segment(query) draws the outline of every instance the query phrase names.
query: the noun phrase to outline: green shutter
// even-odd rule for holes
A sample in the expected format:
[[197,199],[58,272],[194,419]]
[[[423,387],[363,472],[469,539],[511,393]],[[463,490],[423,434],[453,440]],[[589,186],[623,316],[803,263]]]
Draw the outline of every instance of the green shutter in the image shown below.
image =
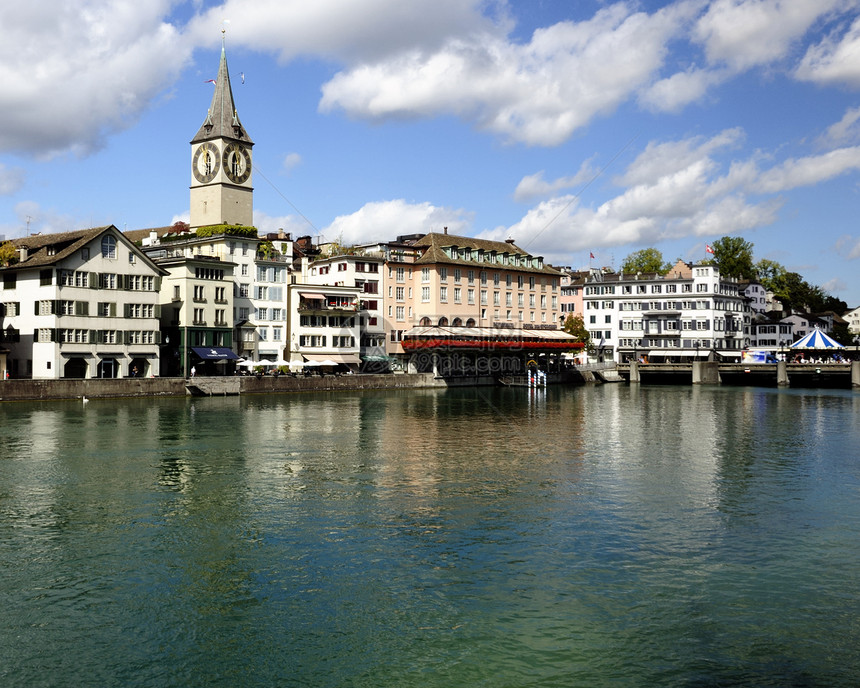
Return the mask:
[[116,308],[117,304],[114,302],[110,302],[112,303],[109,303],[109,316],[112,317],[116,317]]
[[155,304],[154,307],[154,317],[159,318],[161,317],[161,305],[159,304]]
[[100,277],[99,273],[95,272],[91,272],[89,275],[89,288],[96,289],[100,288]]

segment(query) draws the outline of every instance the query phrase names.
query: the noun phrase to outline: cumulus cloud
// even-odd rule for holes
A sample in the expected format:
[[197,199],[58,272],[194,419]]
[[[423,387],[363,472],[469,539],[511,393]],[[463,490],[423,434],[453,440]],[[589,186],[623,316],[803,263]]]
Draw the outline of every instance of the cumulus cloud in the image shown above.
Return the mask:
[[187,34],[196,44],[213,45],[220,36],[218,32],[224,17],[242,18],[230,23],[229,38],[232,45],[241,44],[256,50],[274,52],[283,63],[301,55],[321,56],[348,63],[377,60],[408,49],[434,51],[453,37],[465,38],[476,32],[504,33],[509,27],[504,0],[363,0],[359,3],[340,0],[315,0],[311,2],[284,2],[280,0],[227,0],[201,13],[189,23]]
[[664,63],[670,41],[694,12],[693,3],[679,2],[650,14],[632,11],[626,3],[618,3],[597,12],[589,21],[563,22],[535,31],[529,43],[521,45],[489,32],[447,41],[440,49],[430,52],[416,48],[374,63],[365,63],[341,72],[324,85],[320,107],[323,112],[339,108],[353,116],[372,119],[434,115],[445,111],[474,122],[482,129],[531,145],[556,146],[597,116],[611,112],[652,79]]
[[768,64],[781,59],[787,55],[793,44],[803,36],[815,22],[837,9],[846,7],[844,0],[753,0],[717,0],[710,4],[704,15],[699,19],[693,32],[693,39],[703,44],[707,58],[712,63],[724,63],[737,72],[759,65]]
[[442,231],[445,226],[451,234],[468,234],[473,220],[472,215],[464,210],[436,206],[428,202],[411,203],[401,199],[367,203],[354,213],[337,217],[322,233],[326,240],[331,241],[336,239],[348,244],[387,240],[394,236],[435,231]]
[[62,0],[47,0],[39,3],[4,3],[0,9],[0,23],[5,33],[0,47],[0,111],[4,111],[4,125],[0,130],[0,150],[32,153],[47,156],[69,151],[84,154],[102,146],[106,135],[129,126],[173,80],[188,59],[190,48],[180,37],[175,27],[163,21],[171,5],[170,0],[155,0],[145,3],[128,0],[94,0],[82,6]]
[[587,160],[582,165],[579,171],[574,175],[562,177],[549,181],[544,180],[544,171],[523,177],[515,189],[514,196],[515,201],[526,201],[551,195],[559,191],[572,188],[590,182],[600,171],[594,167],[591,160]]
[[842,37],[835,34],[827,36],[814,46],[810,46],[794,73],[798,79],[826,85],[831,84],[846,84],[853,87],[860,86],[860,19],[856,19]]
[[569,254],[599,246],[644,245],[686,237],[704,237],[748,231],[775,223],[783,200],[775,194],[792,184],[812,184],[827,174],[819,168],[826,167],[832,172],[839,165],[835,162],[828,166],[813,158],[783,163],[762,171],[764,155],[737,160],[729,159],[745,136],[741,129],[728,129],[710,137],[692,137],[676,141],[650,142],[622,173],[613,180],[620,191],[596,207],[581,206],[575,196],[563,195],[542,202],[528,211],[520,221],[509,227],[498,227],[484,232],[481,236],[498,240],[513,236],[518,244],[555,261],[564,262]]

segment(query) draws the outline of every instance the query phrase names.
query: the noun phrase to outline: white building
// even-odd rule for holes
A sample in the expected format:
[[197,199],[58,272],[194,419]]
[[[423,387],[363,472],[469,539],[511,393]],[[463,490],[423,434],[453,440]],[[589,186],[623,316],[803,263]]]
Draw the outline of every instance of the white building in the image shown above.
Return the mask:
[[312,284],[353,287],[357,290],[359,295],[358,330],[360,360],[366,363],[379,363],[388,361],[385,351],[385,335],[383,294],[384,262],[381,255],[362,254],[364,255],[339,255],[316,260],[308,266],[307,277],[302,281]]
[[739,357],[741,350],[750,346],[751,312],[735,278],[723,278],[716,267],[711,265],[692,265],[679,261],[666,275],[648,274],[595,273],[586,279],[583,291],[585,325],[589,330],[592,342],[604,360],[624,361],[634,356],[648,356],[656,360],[681,360],[708,356]]
[[2,321],[9,377],[41,379],[141,376],[160,375],[159,290],[163,272],[113,225],[71,232],[31,236],[14,240],[21,261],[3,269]]

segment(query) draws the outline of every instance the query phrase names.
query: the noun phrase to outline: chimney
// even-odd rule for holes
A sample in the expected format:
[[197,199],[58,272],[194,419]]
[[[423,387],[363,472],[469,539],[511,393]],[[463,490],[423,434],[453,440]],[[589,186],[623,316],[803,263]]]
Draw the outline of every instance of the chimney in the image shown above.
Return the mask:
[[443,230],[444,235],[447,235],[448,233],[448,227],[444,225]]
[[28,248],[25,246],[20,246],[17,250],[18,252],[19,262],[25,262],[28,258]]
[[512,245],[516,242],[515,241],[513,238],[508,238],[504,242]]

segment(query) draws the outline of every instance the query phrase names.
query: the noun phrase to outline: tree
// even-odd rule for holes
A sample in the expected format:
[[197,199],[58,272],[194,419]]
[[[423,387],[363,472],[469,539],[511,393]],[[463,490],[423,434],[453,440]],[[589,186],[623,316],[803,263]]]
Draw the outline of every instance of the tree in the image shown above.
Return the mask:
[[785,275],[788,270],[778,262],[766,259],[761,259],[754,266],[757,280],[768,290],[773,291],[773,286],[777,279]]
[[712,243],[714,261],[722,276],[746,279],[756,279],[757,274],[753,261],[753,244],[739,237],[723,237]]
[[627,256],[622,264],[621,271],[624,273],[656,273],[664,275],[672,268],[671,264],[664,262],[663,256],[661,252],[654,248],[647,248],[632,253]]
[[0,244],[0,266],[7,267],[12,264],[18,262],[18,257],[17,250],[10,240]]
[[579,341],[583,343],[586,350],[593,351],[590,334],[585,325],[583,315],[570,313],[565,320],[562,330],[573,336]]

